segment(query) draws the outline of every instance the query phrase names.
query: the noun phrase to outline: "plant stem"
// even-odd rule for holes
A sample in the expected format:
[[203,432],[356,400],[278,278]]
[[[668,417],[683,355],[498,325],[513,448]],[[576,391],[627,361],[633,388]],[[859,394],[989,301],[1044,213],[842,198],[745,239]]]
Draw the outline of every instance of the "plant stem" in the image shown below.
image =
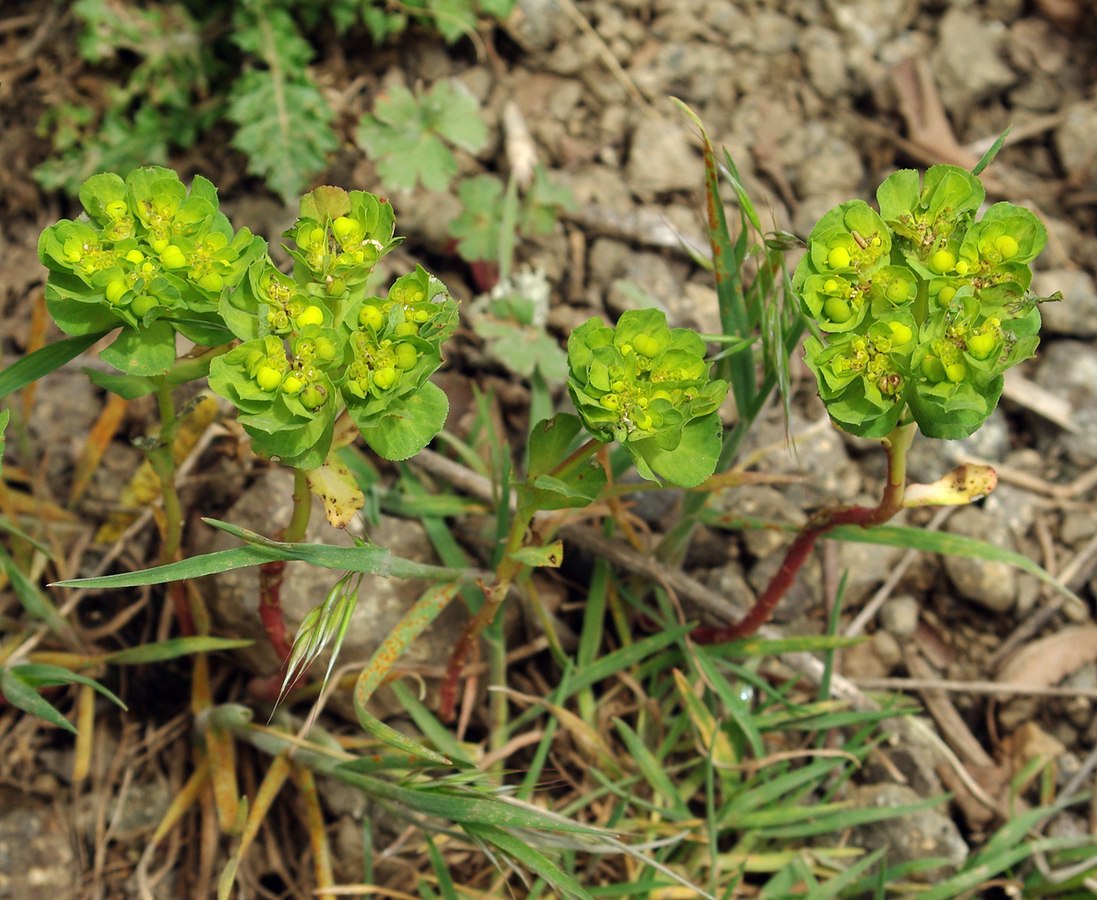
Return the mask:
[[[172,395],[172,387],[164,375],[156,379],[160,430],[156,446],[148,452],[148,460],[160,483],[164,520],[164,530],[160,558],[161,565],[178,560],[182,539],[183,511],[175,483],[174,441],[178,425]],[[183,582],[170,582],[167,589],[183,635],[194,634],[194,626]]]
[[[287,633],[280,596],[286,565],[284,560],[263,563],[259,568],[260,595],[259,615],[272,647],[283,663],[289,658],[292,645]],[[305,538],[311,512],[311,499],[306,470],[294,469],[293,507],[290,520],[278,539],[293,542],[300,542]]]
[[866,527],[881,524],[889,520],[901,509],[906,485],[906,457],[914,435],[915,424],[898,425],[882,442],[887,453],[888,467],[887,479],[880,502],[876,507],[833,507],[820,511],[800,532],[789,548],[781,565],[751,609],[741,621],[732,625],[717,627],[703,626],[693,630],[691,636],[696,642],[704,644],[719,643],[751,636],[770,619],[777,605],[794,583],[796,575],[808,558],[818,538],[836,526],[850,524]]
[[476,640],[495,618],[514,579],[523,568],[523,564],[513,558],[512,554],[523,546],[526,532],[533,519],[533,511],[520,508],[511,523],[509,535],[492,584],[483,586],[485,597],[484,603],[461,632],[447,666],[446,674],[440,689],[440,714],[444,721],[452,721],[456,711],[457,686],[461,670],[473,648]]

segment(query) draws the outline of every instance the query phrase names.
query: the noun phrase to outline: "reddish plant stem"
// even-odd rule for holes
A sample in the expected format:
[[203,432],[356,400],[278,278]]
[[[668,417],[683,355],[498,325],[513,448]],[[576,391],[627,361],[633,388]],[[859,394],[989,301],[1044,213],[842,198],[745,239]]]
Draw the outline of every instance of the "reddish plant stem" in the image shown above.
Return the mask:
[[[261,564],[259,568],[259,617],[273,649],[283,663],[290,657],[292,645],[286,629],[281,602],[281,588],[283,583],[286,563],[280,560]],[[301,541],[305,537],[311,510],[311,498],[307,481],[307,475],[304,470],[294,469],[293,510],[290,521],[278,539],[293,542]]]
[[722,643],[751,636],[770,619],[778,604],[790,589],[799,571],[810,555],[818,538],[839,525],[856,525],[867,527],[881,524],[889,520],[902,509],[906,480],[906,453],[913,437],[913,425],[898,426],[883,442],[888,456],[888,477],[880,503],[875,507],[836,507],[822,510],[804,527],[790,546],[780,567],[748,613],[740,622],[725,626],[701,626],[691,631],[691,639],[700,644]]

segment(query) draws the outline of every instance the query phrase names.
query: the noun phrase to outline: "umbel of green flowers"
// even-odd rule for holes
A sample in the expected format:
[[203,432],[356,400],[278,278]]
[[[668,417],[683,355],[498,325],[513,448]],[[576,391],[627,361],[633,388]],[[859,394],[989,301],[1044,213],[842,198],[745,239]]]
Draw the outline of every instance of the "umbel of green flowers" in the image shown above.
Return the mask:
[[914,169],[897,171],[877,189],[878,213],[861,200],[841,204],[822,217],[809,236],[808,250],[792,278],[805,314],[813,321],[818,333],[806,342],[806,361],[818,378],[820,394],[834,422],[859,437],[884,437],[909,413],[924,435],[943,438],[962,438],[976,431],[995,408],[1003,388],[1003,371],[1035,353],[1040,323],[1037,300],[1029,290],[1032,275],[1030,265],[1046,243],[1046,229],[1031,212],[1008,203],[994,203],[978,221],[975,217],[986,195],[977,177],[957,166],[932,166],[922,180]]
[[690,329],[668,329],[664,313],[654,308],[624,312],[614,329],[597,319],[590,319],[571,334],[568,341],[568,388],[578,413],[589,432],[601,442],[618,441],[629,451],[639,473],[645,478],[689,487],[700,484],[714,472],[721,447],[721,425],[716,411],[727,394],[728,382],[710,378],[703,340]]
[[286,235],[294,262],[292,275],[282,274],[265,255],[254,261],[235,289],[223,291],[219,307],[229,328],[244,342],[211,364],[210,387],[239,408],[239,419],[259,451],[302,469],[321,464],[331,446],[336,418],[345,408],[370,446],[388,459],[404,459],[416,453],[442,428],[449,408],[445,394],[427,379],[441,365],[441,344],[457,327],[457,307],[441,282],[421,268],[397,279],[384,297],[372,293],[366,283],[379,260],[397,244],[391,205],[371,194],[325,187],[302,197],[300,217]]
[[71,335],[103,334],[118,328],[118,336],[101,357],[127,375],[146,379],[166,375],[176,362],[176,333],[209,347],[241,342],[209,362],[209,386],[239,409],[239,419],[259,453],[303,469],[321,466],[332,446],[335,418],[345,410],[374,450],[389,459],[404,459],[421,449],[443,426],[449,405],[443,392],[427,380],[442,362],[440,345],[457,327],[457,307],[441,282],[421,268],[397,279],[384,297],[374,293],[368,282],[379,260],[398,244],[391,204],[371,194],[323,186],[302,197],[299,218],[286,235],[294,265],[289,275],[278,270],[268,256],[266,242],[245,229],[236,232],[218,208],[217,190],[206,178],[195,177],[188,191],[173,170],[146,166],[125,177],[103,173],[87,180],[79,193],[86,215],[50,226],[40,236],[39,256],[50,271],[46,287],[48,310],[61,329]]
[[79,194],[86,215],[77,220],[62,220],[42,231],[38,247],[39,257],[49,271],[45,292],[49,311],[61,330],[70,335],[92,335],[121,327],[115,342],[101,354],[105,360],[129,375],[152,376],[164,374],[175,361],[175,331],[200,344],[214,347],[231,339],[218,311],[221,292],[238,281],[254,259],[265,252],[266,244],[245,228],[236,232],[219,209],[215,186],[198,175],[188,191],[174,171],[156,166],[133,170],[125,179],[113,173],[98,174],[85,181]]

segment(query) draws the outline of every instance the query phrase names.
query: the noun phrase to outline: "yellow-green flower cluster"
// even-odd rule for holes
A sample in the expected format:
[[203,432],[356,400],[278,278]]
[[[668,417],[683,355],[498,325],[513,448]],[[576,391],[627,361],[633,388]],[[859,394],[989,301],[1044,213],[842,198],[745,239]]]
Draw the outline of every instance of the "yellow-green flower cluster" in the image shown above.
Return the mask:
[[894,173],[878,189],[879,214],[862,201],[843,203],[825,215],[811,232],[808,251],[792,279],[804,312],[814,323],[817,334],[806,342],[807,361],[819,379],[820,393],[833,419],[842,427],[861,436],[879,437],[887,434],[908,411],[927,436],[961,438],[978,428],[994,408],[1001,393],[1003,370],[1032,354],[1038,341],[1039,314],[1030,292],[1031,263],[1046,242],[1046,231],[1032,213],[1008,203],[994,204],[978,222],[975,215],[985,196],[979,179],[956,166],[935,166],[928,170],[923,181],[913,169]]
[[[170,323],[171,328],[156,327],[144,343],[166,345],[154,354],[162,358],[175,329],[201,344],[216,344],[229,338],[217,313],[221,290],[236,283],[265,245],[245,228],[236,233],[219,209],[216,190],[209,181],[197,175],[188,191],[174,171],[157,167],[146,167],[132,171],[125,179],[110,172],[87,179],[79,194],[87,216],[77,220],[62,220],[44,230],[39,240],[39,256],[50,271],[46,292],[49,309],[58,326],[68,334],[91,334],[117,327],[146,331],[156,323]],[[148,374],[149,358],[134,362],[134,374]]]
[[720,425],[716,412],[729,389],[726,381],[710,378],[704,343],[694,331],[668,328],[662,311],[649,309],[624,312],[614,329],[593,318],[574,331],[568,340],[569,390],[579,414],[590,434],[603,441],[619,440],[630,452],[641,476],[691,487],[712,474],[720,448]]

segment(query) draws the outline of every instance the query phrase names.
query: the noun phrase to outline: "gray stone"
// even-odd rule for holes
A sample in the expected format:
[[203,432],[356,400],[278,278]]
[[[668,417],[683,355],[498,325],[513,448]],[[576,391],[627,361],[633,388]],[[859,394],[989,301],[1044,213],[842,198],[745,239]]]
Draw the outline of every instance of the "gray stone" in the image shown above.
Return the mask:
[[[1097,336],[1097,289],[1091,276],[1081,269],[1056,269],[1037,273],[1033,279],[1032,290],[1041,296],[1048,296],[1060,291],[1063,297],[1061,301],[1042,304],[1040,308],[1044,332],[1063,335],[1075,338],[1091,338]],[[1093,124],[1097,128],[1097,119]]]
[[1000,93],[1016,82],[1016,75],[1001,57],[999,49],[1005,28],[999,23],[986,22],[977,14],[952,7],[941,19],[938,26],[938,43],[931,56],[931,63],[942,101],[948,111],[956,115],[965,115],[973,105]]
[[820,122],[805,123],[802,133],[802,146],[797,147],[797,155],[802,154],[795,169],[795,184],[801,196],[823,195],[835,191],[849,195],[856,194],[860,187],[864,172],[860,155],[853,146],[832,128]]
[[883,604],[878,615],[881,624],[889,633],[898,638],[907,638],[913,635],[917,628],[920,615],[921,605],[916,598],[908,594],[900,594],[890,598]]
[[1097,135],[1097,109],[1092,104],[1078,103],[1071,109],[1062,123],[1054,131],[1054,144],[1061,164],[1066,173],[1078,182],[1079,176],[1086,175],[1091,181],[1097,174],[1097,145],[1094,141],[1094,135]]
[[681,293],[685,274],[684,269],[671,263],[661,254],[635,251],[627,254],[623,260],[623,267],[612,281],[606,295],[607,309],[616,314],[643,306],[655,305],[666,311],[669,298]]
[[[976,559],[949,554],[944,556],[944,567],[955,589],[964,597],[995,613],[1008,613],[1016,603],[1018,586],[1015,570],[1006,563]],[[949,532],[981,540],[1012,550],[1013,540],[1008,528],[1004,523],[975,507],[963,507],[950,518],[946,527]]]
[[1061,522],[1058,536],[1060,541],[1073,547],[1079,547],[1094,536],[1097,531],[1097,520],[1091,511],[1070,510],[1065,513]]
[[907,28],[912,22],[918,10],[918,3],[913,0],[827,0],[826,4],[838,28],[853,37],[868,50],[875,51],[884,43]]
[[[748,518],[757,519],[762,522],[800,527],[806,522],[807,516],[802,510],[790,502],[782,492],[764,485],[749,485],[723,493],[719,505],[730,513]],[[758,559],[778,552],[788,545],[792,538],[790,533],[772,528],[750,528],[743,531],[743,539],[749,553]]]
[[68,827],[59,818],[51,804],[35,802],[4,788],[0,796],[0,898],[75,897],[76,879],[80,869],[74,856]]
[[[888,865],[893,865],[929,858],[940,858],[947,860],[946,864],[932,870],[922,870],[915,877],[919,880],[929,882],[948,875],[965,861],[969,851],[953,820],[943,813],[934,809],[923,809],[854,828],[850,844],[868,851],[886,848]],[[916,803],[923,799],[916,791],[907,786],[895,784],[874,784],[856,787],[848,797],[857,808],[894,808]]]
[[1073,422],[1077,429],[1076,433],[1064,433],[1058,438],[1073,463],[1086,468],[1097,463],[1097,350],[1092,343],[1070,340],[1059,340],[1048,344],[1041,348],[1035,380],[1040,386],[1065,399],[1071,404]]
[[897,668],[903,661],[903,650],[897,639],[890,632],[882,630],[873,634],[870,642],[877,657],[886,669],[885,674],[889,674]]
[[850,80],[844,51],[839,36],[831,29],[820,26],[810,26],[802,32],[799,44],[809,80],[816,91],[824,98],[832,99],[843,95],[848,91]]
[[[240,663],[259,675],[272,675],[278,671],[280,662],[270,646],[258,616],[259,590],[257,569],[248,568],[211,576],[206,599],[219,634],[254,639],[255,645],[235,652]],[[340,656],[340,663],[364,662],[430,584],[420,581],[365,576]],[[273,469],[264,474],[224,516],[228,522],[269,535],[275,535],[288,521],[292,506],[292,475],[287,470]],[[342,573],[294,562],[287,563],[280,595],[287,628],[292,636],[307,612],[322,601]],[[402,665],[437,670],[445,665],[466,615],[459,600],[451,604],[401,658]],[[370,539],[398,556],[421,562],[436,562],[432,548],[421,526],[413,521],[382,516],[380,524],[371,530]],[[353,544],[349,535],[328,525],[319,500],[315,498],[306,541],[345,546]],[[383,688],[374,695],[374,714],[386,716],[403,709],[389,691]],[[237,546],[240,542],[219,531],[210,548],[216,550]],[[437,677],[426,682],[433,689],[439,684]],[[326,654],[316,665],[326,665]]]
[[512,13],[506,20],[506,28],[509,34],[526,49],[545,51],[561,40],[572,35],[576,29],[565,9],[564,5],[557,0],[518,0]]
[[639,121],[632,134],[626,177],[633,190],[643,197],[676,190],[696,191],[703,186],[703,166],[697,147],[680,120],[666,120],[645,116]]

